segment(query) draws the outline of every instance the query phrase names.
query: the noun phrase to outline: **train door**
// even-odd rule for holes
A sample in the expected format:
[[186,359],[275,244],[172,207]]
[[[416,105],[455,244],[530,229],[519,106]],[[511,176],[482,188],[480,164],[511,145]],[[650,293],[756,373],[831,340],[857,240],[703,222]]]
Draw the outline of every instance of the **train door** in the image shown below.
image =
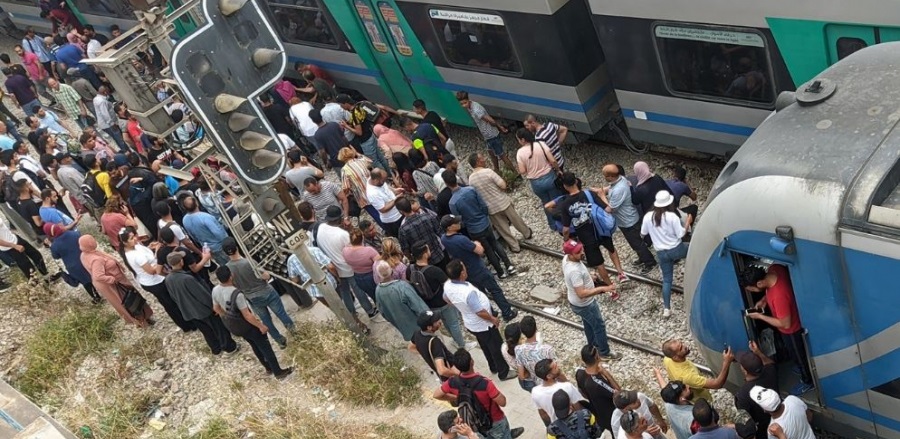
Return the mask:
[[[183,37],[197,28],[197,24],[191,14],[184,14],[174,22],[175,32],[179,37]],[[168,0],[166,10],[168,14],[183,6],[183,0]]]
[[826,33],[826,42],[828,45],[829,63],[833,64],[840,60],[861,49],[881,42],[878,33],[878,29],[870,26],[839,24],[828,24],[825,29]]
[[[392,29],[403,35],[398,23],[393,23],[389,26],[375,2],[370,0],[353,0],[353,6],[371,47],[371,53],[378,68],[381,72],[383,80],[394,100],[396,105],[402,108],[411,108],[413,102],[417,97],[410,80],[403,68],[401,61],[402,57],[410,57],[413,53],[404,38],[398,39],[395,35],[391,35]],[[399,21],[397,14],[389,14],[395,21]],[[382,1],[377,3],[387,3]]]
[[[761,351],[778,364],[779,376],[779,390],[785,393],[791,389],[800,382],[800,369],[794,362],[789,348],[787,339],[782,337],[776,328],[762,320],[751,318],[748,313],[744,312],[742,316],[748,339],[757,343]],[[731,254],[745,311],[753,309],[759,301],[765,297],[765,291],[752,291],[745,288],[753,276],[764,276],[769,266],[773,264],[778,264],[785,267],[796,298],[796,293],[802,286],[799,276],[794,276],[792,264],[760,257],[749,253],[732,250]],[[808,335],[804,331],[802,344],[794,343],[795,348],[803,350],[806,354],[809,371],[816,386],[802,396],[806,401],[821,406],[822,402],[817,381],[815,364],[809,349]]]

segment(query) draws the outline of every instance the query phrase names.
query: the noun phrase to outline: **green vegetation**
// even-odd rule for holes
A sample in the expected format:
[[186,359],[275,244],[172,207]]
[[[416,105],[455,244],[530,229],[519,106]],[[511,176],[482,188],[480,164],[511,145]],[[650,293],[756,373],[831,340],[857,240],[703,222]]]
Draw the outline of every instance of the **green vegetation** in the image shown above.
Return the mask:
[[252,432],[254,438],[263,439],[339,439],[372,437],[380,439],[423,439],[403,427],[383,424],[378,424],[374,426],[367,425],[351,424],[343,421],[327,419],[306,414],[295,413],[287,418],[278,418],[262,422],[257,419],[247,419],[246,427],[242,426],[237,427],[229,425],[227,421],[221,418],[215,418],[209,421],[202,430],[193,435],[187,435],[184,431],[172,432],[162,436],[166,438],[173,437],[195,439],[239,439],[245,437],[247,432]]
[[337,394],[341,400],[357,405],[371,405],[389,408],[416,403],[420,400],[420,377],[416,371],[407,367],[399,356],[390,353],[376,354],[351,332],[338,323],[332,321],[327,323],[297,322],[296,336],[289,343],[288,353],[296,365],[295,374],[311,385],[319,386]]
[[124,384],[114,389],[108,389],[105,393],[113,398],[108,398],[105,403],[96,408],[98,416],[96,422],[92,427],[95,439],[115,439],[139,437],[144,428],[146,419],[158,400],[158,396],[151,392],[138,392]]
[[34,400],[42,402],[45,395],[62,378],[66,377],[89,353],[96,352],[114,339],[113,324],[116,320],[116,316],[84,305],[67,308],[41,325],[26,342],[24,348],[25,354],[21,373],[14,374],[13,383],[20,391]]

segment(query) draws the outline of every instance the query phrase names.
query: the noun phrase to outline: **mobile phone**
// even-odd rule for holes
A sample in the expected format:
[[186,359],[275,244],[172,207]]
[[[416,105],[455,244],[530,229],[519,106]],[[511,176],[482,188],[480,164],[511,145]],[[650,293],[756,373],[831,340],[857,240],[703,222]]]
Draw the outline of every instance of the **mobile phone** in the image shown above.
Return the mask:
[[754,313],[759,313],[762,311],[757,308],[749,308],[744,310],[744,315],[748,315]]

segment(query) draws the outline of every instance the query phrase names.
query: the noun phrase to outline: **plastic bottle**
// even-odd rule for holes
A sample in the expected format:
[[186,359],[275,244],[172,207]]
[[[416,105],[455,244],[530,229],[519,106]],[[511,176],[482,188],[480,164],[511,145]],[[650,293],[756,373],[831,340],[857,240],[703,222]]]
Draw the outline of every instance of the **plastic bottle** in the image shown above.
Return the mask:
[[[204,242],[203,244],[202,251],[204,254],[209,252],[210,250],[208,243]],[[204,267],[210,267],[211,264],[211,260],[209,260],[205,263]]]

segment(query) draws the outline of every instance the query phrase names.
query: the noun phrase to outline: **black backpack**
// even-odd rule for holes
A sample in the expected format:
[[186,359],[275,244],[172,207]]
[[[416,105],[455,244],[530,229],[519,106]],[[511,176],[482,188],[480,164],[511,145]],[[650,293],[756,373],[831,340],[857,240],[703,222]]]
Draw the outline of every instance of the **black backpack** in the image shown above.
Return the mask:
[[[570,416],[573,425],[570,425],[570,423],[563,419],[558,419],[551,424],[551,429],[558,439],[593,439],[594,437],[588,430],[588,421],[583,410],[578,410]],[[571,429],[574,425],[575,430]]]
[[241,293],[241,291],[235,288],[232,293],[224,309],[224,315],[222,316],[222,320],[226,328],[234,335],[240,337],[251,333],[255,327],[248,322],[237,307],[236,303],[237,295]]
[[105,193],[97,181],[97,175],[99,172],[96,173],[88,171],[81,186],[82,192],[94,203],[95,207],[102,207],[106,205],[107,198]]
[[13,202],[19,198],[19,192],[15,186],[12,176],[7,172],[0,172],[0,202]]
[[477,398],[474,392],[484,381],[484,377],[478,376],[471,378],[465,379],[458,377],[454,377],[450,379],[450,386],[458,390],[457,401],[457,410],[464,423],[468,424],[475,432],[484,433],[492,428],[492,420],[488,411]]
[[407,269],[407,278],[409,283],[414,287],[418,294],[423,300],[428,301],[432,299],[436,295],[436,291],[433,291],[430,286],[424,273],[429,267],[422,268],[418,267],[415,263],[411,263]]

